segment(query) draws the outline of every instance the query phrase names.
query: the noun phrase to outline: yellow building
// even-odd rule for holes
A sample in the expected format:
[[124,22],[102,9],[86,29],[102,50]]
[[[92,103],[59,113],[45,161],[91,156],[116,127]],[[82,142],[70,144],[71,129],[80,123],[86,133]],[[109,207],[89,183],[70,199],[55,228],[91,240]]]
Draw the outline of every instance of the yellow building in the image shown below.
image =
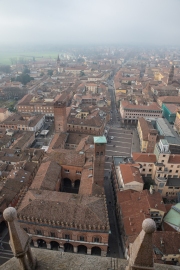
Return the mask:
[[126,94],[127,92],[127,90],[125,89],[116,89],[115,92],[118,93],[122,93]]
[[175,121],[174,126],[177,132],[180,134],[180,112],[179,110],[176,114],[176,118]]
[[161,79],[165,77],[159,72],[155,72],[154,75],[154,80],[159,81],[163,80]]
[[142,117],[141,116],[138,120],[138,124],[137,129],[140,141],[140,146],[141,152],[144,152],[153,153],[156,142],[157,136],[157,132],[153,127],[151,123],[147,121]]

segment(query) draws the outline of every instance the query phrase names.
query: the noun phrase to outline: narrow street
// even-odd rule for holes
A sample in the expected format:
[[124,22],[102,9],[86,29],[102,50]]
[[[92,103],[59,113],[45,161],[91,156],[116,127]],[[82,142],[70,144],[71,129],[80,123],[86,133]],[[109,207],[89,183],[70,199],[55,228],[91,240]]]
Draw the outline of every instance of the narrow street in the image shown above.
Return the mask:
[[110,127],[108,135],[111,139],[111,143],[108,143],[106,147],[106,156],[104,176],[104,185],[106,197],[108,211],[110,226],[109,243],[109,247],[108,256],[117,258],[118,257],[123,258],[123,249],[121,239],[118,228],[116,216],[116,208],[114,200],[111,178],[112,156],[119,155],[130,155],[131,151],[132,137],[132,131],[126,130],[121,128],[118,120],[119,116],[119,112],[117,111],[116,106],[114,88],[110,86],[111,102],[111,120]]
[[104,185],[106,197],[108,211],[110,226],[109,245],[109,251],[107,256],[118,258],[118,257],[123,258],[123,251],[122,244],[117,225],[117,223],[115,211],[115,206],[113,194],[112,190],[112,186],[110,177],[106,178],[105,177]]

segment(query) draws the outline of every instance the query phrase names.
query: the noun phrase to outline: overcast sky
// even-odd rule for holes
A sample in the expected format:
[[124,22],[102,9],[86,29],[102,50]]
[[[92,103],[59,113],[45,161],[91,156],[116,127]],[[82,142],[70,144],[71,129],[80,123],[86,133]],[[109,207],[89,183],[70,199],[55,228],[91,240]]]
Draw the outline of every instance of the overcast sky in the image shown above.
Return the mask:
[[7,44],[53,44],[57,45],[74,44],[137,44],[170,45],[180,45],[180,0],[48,0],[0,0],[0,45]]

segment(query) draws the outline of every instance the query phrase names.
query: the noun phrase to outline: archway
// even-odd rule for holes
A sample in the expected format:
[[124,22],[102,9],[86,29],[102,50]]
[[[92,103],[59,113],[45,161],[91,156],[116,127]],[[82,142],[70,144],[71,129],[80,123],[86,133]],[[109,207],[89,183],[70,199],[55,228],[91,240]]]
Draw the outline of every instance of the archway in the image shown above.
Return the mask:
[[71,193],[72,187],[72,183],[70,179],[68,178],[64,178],[63,181],[63,185],[62,190],[63,192],[67,192]]
[[50,243],[51,247],[51,250],[59,250],[59,243],[55,241],[51,241]]
[[40,239],[38,239],[37,242],[39,248],[42,248],[46,249],[47,247],[46,242],[44,240]]
[[75,179],[74,185],[74,189],[73,187],[74,192],[72,193],[77,193],[78,195],[80,185],[80,181],[78,178],[76,181]]
[[91,255],[101,256],[101,249],[98,247],[93,247],[91,250]]
[[73,253],[74,252],[73,247],[73,245],[69,243],[65,243],[64,246],[64,252],[69,252]]
[[78,248],[77,252],[81,254],[87,254],[87,247],[83,245],[79,245]]

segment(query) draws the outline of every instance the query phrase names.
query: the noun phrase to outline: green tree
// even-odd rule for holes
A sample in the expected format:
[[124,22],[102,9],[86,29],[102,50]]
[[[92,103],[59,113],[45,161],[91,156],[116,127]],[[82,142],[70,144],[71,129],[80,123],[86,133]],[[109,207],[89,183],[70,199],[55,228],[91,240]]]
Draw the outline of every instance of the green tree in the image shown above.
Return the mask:
[[18,81],[22,83],[24,85],[25,85],[32,80],[34,80],[34,78],[30,77],[29,74],[25,74],[23,73],[15,79],[17,80],[15,81]]
[[53,70],[48,70],[47,74],[50,76],[54,75],[53,74]]
[[80,76],[85,76],[85,75],[84,71],[80,71]]
[[30,68],[29,70],[27,66],[24,66],[23,74],[29,74],[30,72]]

